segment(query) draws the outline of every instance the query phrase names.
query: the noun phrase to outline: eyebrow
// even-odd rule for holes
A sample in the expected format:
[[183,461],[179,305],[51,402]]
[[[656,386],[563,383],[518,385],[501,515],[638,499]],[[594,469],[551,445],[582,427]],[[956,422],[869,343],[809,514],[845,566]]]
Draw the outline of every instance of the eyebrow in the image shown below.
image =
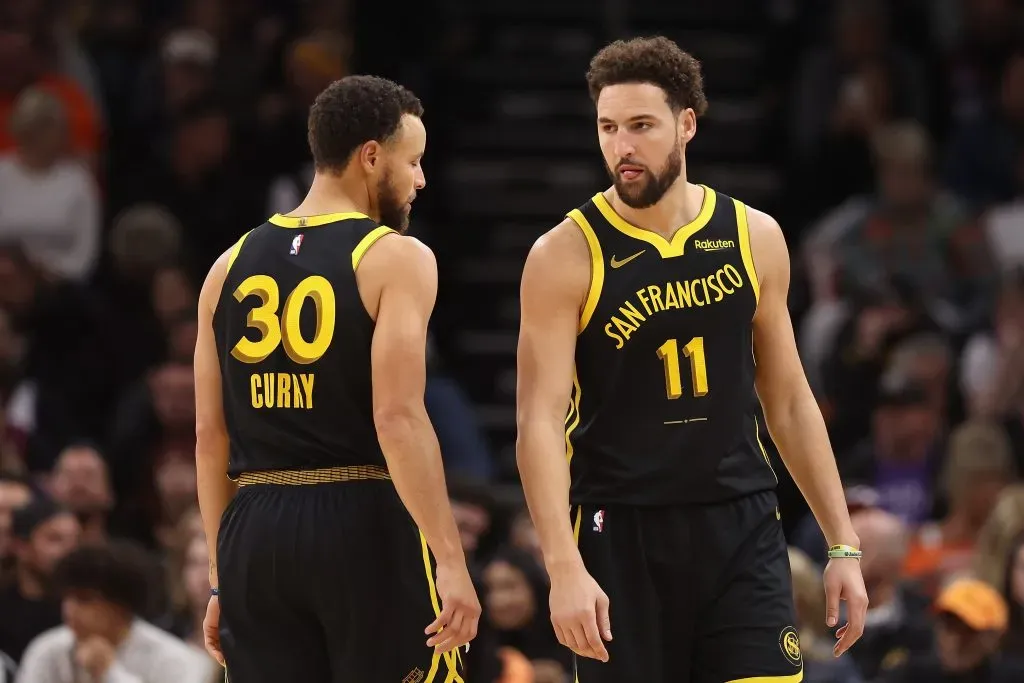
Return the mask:
[[[624,123],[630,123],[642,121],[652,121],[656,118],[650,114],[640,114],[629,117]],[[598,123],[618,123],[615,121],[607,117],[598,117]]]

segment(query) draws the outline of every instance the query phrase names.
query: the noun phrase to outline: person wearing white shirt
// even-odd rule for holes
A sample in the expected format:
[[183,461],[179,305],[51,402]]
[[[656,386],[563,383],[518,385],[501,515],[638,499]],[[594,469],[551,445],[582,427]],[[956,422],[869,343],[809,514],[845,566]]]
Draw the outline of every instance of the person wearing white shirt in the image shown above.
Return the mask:
[[62,598],[64,625],[42,633],[30,645],[20,663],[15,683],[209,683],[214,677],[217,667],[214,662],[179,639],[135,616],[143,611],[148,598],[149,563],[143,551],[132,545],[112,543],[103,545],[83,546],[66,557],[57,568],[55,581]]
[[44,90],[29,88],[17,98],[9,121],[17,147],[15,153],[0,156],[0,241],[20,243],[36,264],[57,277],[81,281],[92,274],[100,254],[101,228],[101,209],[98,190],[94,178],[85,165],[64,155],[67,137],[66,113],[59,100]]

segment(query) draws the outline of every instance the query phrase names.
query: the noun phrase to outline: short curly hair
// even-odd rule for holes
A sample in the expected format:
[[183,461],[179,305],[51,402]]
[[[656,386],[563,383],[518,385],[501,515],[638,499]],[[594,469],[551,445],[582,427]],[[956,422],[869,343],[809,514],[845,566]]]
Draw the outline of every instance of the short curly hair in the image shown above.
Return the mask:
[[650,83],[662,89],[665,93],[667,103],[675,114],[690,107],[698,117],[705,113],[708,105],[703,89],[703,80],[699,60],[680,48],[674,41],[662,36],[615,41],[601,49],[591,60],[587,76],[587,82],[592,99],[596,102],[602,90],[608,86],[626,83]]
[[308,120],[308,140],[316,171],[342,171],[358,147],[369,141],[385,142],[395,134],[404,115],[423,116],[422,103],[411,91],[389,80],[373,76],[360,75],[346,77],[334,82],[318,95],[310,109]]

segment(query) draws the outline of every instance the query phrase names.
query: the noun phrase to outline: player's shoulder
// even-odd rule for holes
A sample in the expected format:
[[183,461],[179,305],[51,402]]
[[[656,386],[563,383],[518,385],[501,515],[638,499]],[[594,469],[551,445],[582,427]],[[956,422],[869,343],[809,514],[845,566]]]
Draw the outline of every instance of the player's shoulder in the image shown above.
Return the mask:
[[744,204],[751,249],[756,261],[772,260],[783,258],[788,262],[789,252],[783,229],[778,221],[768,213]]
[[556,270],[578,263],[586,264],[589,269],[589,251],[586,238],[580,225],[572,218],[567,216],[559,223],[539,236],[532,245],[526,262],[531,265],[550,268]]
[[383,268],[388,270],[401,271],[409,268],[426,269],[436,271],[436,258],[433,251],[424,243],[415,237],[403,234],[390,229],[374,242],[373,248],[369,250],[363,258],[360,269],[378,269]]

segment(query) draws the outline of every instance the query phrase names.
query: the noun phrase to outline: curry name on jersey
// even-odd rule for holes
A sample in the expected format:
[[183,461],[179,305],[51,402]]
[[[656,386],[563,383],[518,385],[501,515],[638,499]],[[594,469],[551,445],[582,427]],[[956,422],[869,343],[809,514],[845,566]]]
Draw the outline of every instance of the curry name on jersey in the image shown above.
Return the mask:
[[356,212],[299,218],[277,215],[242,237],[230,252],[227,274],[213,321],[222,376],[223,401],[231,446],[229,476],[236,477],[242,472],[268,470],[300,470],[342,466],[385,465],[373,424],[370,353],[374,325],[359,295],[355,273],[364,254],[380,238],[393,231]]
[[716,502],[774,487],[777,481],[761,443],[757,419],[759,405],[754,386],[752,321],[760,294],[750,248],[745,205],[706,187],[702,207],[695,220],[679,229],[671,239],[631,225],[615,212],[602,193],[567,215],[581,228],[592,256],[591,287],[582,313],[576,346],[574,383],[566,426],[566,442],[572,482],[571,495],[573,504],[606,504],[667,505]]

